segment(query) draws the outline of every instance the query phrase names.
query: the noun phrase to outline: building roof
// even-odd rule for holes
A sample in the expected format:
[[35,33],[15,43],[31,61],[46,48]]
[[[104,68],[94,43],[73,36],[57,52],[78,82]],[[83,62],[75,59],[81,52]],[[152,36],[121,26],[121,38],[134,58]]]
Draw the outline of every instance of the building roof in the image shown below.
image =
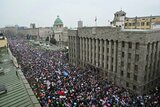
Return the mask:
[[8,51],[7,53],[7,48],[3,47],[4,48],[0,48],[0,62],[1,72],[3,69],[4,75],[0,75],[0,85],[5,87],[7,90],[7,92],[0,94],[0,107],[40,107],[40,105],[38,101],[33,93],[31,88],[20,69],[17,69],[14,65],[13,67],[13,63],[10,61]]
[[120,16],[126,15],[126,13],[124,11],[120,10],[119,12],[118,10],[115,14],[116,16],[116,14]]
[[136,19],[141,18],[158,18],[156,17],[160,18],[160,16],[142,16],[140,17],[126,17],[126,19],[135,19],[138,18]]
[[121,31],[126,31],[139,32],[143,32],[154,31],[151,29],[121,29]]
[[58,15],[55,21],[54,20],[54,25],[63,25],[63,23],[61,19],[60,19]]

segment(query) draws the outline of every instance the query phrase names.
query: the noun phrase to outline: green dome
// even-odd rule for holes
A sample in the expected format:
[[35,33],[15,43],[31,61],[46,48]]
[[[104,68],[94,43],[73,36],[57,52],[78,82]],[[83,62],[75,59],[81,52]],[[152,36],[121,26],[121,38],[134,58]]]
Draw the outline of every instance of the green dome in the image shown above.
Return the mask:
[[54,22],[54,25],[63,25],[63,23],[61,19],[60,19],[58,15],[57,18]]

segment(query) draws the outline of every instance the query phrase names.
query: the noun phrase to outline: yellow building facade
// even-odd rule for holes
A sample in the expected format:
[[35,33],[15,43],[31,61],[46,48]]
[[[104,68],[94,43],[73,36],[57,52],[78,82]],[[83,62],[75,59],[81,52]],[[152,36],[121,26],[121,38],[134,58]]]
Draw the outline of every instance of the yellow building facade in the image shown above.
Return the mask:
[[156,23],[160,23],[160,16],[147,16],[145,17],[136,17],[130,18],[126,17],[125,20],[125,24],[124,28],[127,29],[152,29],[152,24]]
[[0,33],[0,48],[3,47],[7,47],[7,38],[2,34],[4,33]]
[[0,39],[0,49],[2,47],[6,47],[7,45],[7,39],[6,38],[4,39]]
[[124,11],[120,10],[121,11],[117,11],[115,14],[114,12],[114,18],[111,22],[111,24],[110,22],[111,26],[116,27],[121,27],[123,29],[150,29],[159,28],[160,30],[160,16],[152,16],[136,17],[126,17],[126,13]]

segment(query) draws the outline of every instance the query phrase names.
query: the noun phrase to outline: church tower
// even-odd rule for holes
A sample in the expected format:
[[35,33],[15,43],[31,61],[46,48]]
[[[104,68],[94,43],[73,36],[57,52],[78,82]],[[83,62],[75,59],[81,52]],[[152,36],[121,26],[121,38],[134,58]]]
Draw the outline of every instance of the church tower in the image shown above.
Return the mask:
[[124,23],[126,15],[127,14],[123,11],[121,10],[119,11],[114,14],[114,18],[112,22],[111,21],[112,26],[124,28]]

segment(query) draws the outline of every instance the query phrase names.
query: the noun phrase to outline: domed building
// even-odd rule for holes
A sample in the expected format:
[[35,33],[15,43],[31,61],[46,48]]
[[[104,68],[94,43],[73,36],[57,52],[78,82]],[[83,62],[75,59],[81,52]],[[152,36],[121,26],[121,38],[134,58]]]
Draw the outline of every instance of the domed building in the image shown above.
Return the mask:
[[65,27],[63,27],[63,22],[58,15],[55,21],[54,20],[53,30],[54,34],[54,38],[55,38],[59,46],[62,46],[60,47],[67,45],[68,44],[67,41],[68,43],[68,38],[67,33],[68,29]]
[[54,27],[57,28],[62,28],[63,27],[63,23],[61,19],[60,19],[58,15],[56,19],[54,22]]

